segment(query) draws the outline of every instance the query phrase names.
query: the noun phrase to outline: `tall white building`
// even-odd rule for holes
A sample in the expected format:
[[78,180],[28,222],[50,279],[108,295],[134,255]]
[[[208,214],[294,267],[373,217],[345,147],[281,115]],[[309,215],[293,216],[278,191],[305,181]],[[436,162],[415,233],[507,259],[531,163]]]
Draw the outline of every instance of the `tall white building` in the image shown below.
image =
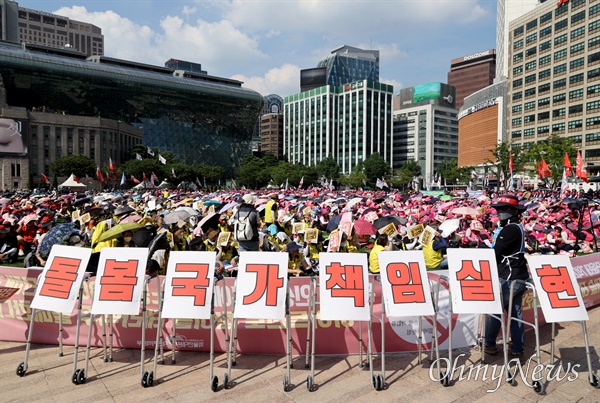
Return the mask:
[[313,89],[286,97],[284,101],[284,153],[291,163],[314,165],[331,155],[339,164],[343,174],[351,173],[355,166],[377,151],[392,166],[393,162],[392,147],[392,106],[393,86],[366,80],[362,80],[334,87],[329,85]]
[[510,22],[522,16],[536,7],[538,4],[546,2],[546,0],[497,0],[497,21],[496,44],[496,77],[508,77],[508,67],[509,41],[509,26]]

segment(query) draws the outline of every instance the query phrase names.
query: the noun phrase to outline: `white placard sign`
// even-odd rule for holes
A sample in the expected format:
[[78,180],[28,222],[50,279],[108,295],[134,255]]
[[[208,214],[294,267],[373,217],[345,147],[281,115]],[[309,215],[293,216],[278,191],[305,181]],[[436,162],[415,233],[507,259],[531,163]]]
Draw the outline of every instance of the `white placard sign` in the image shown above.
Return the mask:
[[386,304],[387,315],[394,317],[435,315],[434,311],[426,267],[422,251],[383,251],[378,254],[379,261],[383,296]]
[[583,301],[580,287],[576,280],[576,276],[573,270],[569,257],[565,255],[538,255],[538,256],[527,256],[531,277],[535,286],[542,311],[547,322],[578,321],[588,321],[589,317]]
[[241,252],[236,283],[237,287],[235,301],[234,318],[285,320],[286,291],[288,286],[288,253]]
[[216,256],[216,252],[182,251],[174,251],[170,253],[164,289],[164,298],[162,310],[162,318],[209,319],[211,312],[211,299],[213,294],[214,280],[214,271]]
[[36,288],[35,295],[31,303],[31,308],[69,314],[73,311],[91,254],[91,249],[71,246],[58,245],[54,245],[48,258],[38,284]]
[[91,314],[95,315],[108,314],[138,315],[140,311],[140,304],[142,296],[148,253],[148,248],[134,248],[130,247],[116,248],[105,247],[101,251],[95,283],[94,295]]
[[368,301],[369,288],[367,255],[363,253],[319,253],[319,260],[320,320],[348,320],[367,321],[371,318]]
[[451,248],[447,250],[448,256],[450,287],[452,299],[453,312],[459,314],[501,314],[502,310],[500,286],[494,249],[478,249]]

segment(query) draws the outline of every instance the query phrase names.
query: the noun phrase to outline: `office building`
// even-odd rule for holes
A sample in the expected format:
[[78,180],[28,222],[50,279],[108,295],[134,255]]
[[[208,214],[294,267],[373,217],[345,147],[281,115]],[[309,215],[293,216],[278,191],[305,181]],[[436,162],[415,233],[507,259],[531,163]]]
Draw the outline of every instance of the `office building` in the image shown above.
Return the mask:
[[0,39],[5,41],[18,42],[19,35],[18,16],[19,9],[17,3],[9,0],[0,0]]
[[257,148],[260,153],[270,153],[279,158],[283,158],[283,106],[284,102],[283,98],[275,94],[270,94],[264,97],[264,104],[259,116],[258,123],[259,143]]
[[464,98],[492,84],[496,73],[496,55],[494,50],[491,49],[458,58],[451,61],[451,67],[448,76],[448,85],[453,85],[456,89],[456,98],[455,103],[457,110],[463,106]]
[[377,151],[392,166],[393,162],[392,147],[392,106],[393,86],[365,80],[334,86],[328,85],[285,97],[284,102],[284,153],[290,162],[308,165],[315,165],[330,155],[339,163],[342,174],[351,173],[355,166]]
[[560,5],[549,1],[510,23],[510,48],[508,90],[509,103],[507,123],[510,139],[514,147],[529,148],[535,143],[544,141],[549,135],[554,134],[569,138],[575,147],[581,150],[585,162],[600,161],[600,0],[571,0]]
[[[379,50],[365,50],[345,45],[332,51],[330,55],[318,63],[317,68],[325,68],[325,84],[330,85],[335,87],[354,82],[365,80],[373,82],[379,82]],[[319,83],[319,74],[314,74],[315,78]],[[319,86],[324,85],[320,82]],[[309,69],[314,71],[315,69]]]
[[434,82],[401,90],[397,97],[399,108],[393,110],[393,168],[398,169],[408,160],[416,160],[421,167],[421,177],[424,181],[425,186],[428,187],[437,172],[437,167],[441,162],[457,158],[458,146],[458,130],[457,111],[455,107],[455,88],[444,83]]
[[534,9],[538,5],[545,2],[547,0],[497,0],[497,16],[496,39],[496,51],[497,55],[496,64],[497,68],[496,77],[508,77],[508,56],[510,51],[509,44],[509,24],[515,19]]
[[[128,160],[130,148],[137,143],[138,131],[143,132],[143,144],[173,153],[175,157],[188,164],[203,163],[224,167],[228,175],[232,175],[244,155],[250,152],[250,142],[258,114],[264,103],[262,95],[243,87],[239,81],[202,74],[184,72],[184,76],[178,75],[181,71],[162,67],[97,56],[88,58],[76,52],[47,48],[41,50],[35,46],[28,48],[6,42],[0,42],[0,74],[3,80],[7,109],[26,111],[21,126],[26,133],[24,147],[32,150],[32,118],[43,120],[37,113],[56,114],[74,119],[91,118],[98,120],[96,125],[86,122],[70,125],[58,117],[53,124],[37,124],[37,142],[44,142],[43,157],[35,158],[25,150],[33,174],[39,175],[52,160],[69,153],[69,128],[73,129],[73,154],[79,150],[79,128],[84,130],[84,154],[89,150],[91,158],[92,142],[96,145],[93,157],[101,165],[105,165],[110,157],[114,161]],[[60,141],[60,148],[51,146],[52,132],[56,142]],[[95,130],[96,137],[92,141],[91,130]],[[105,119],[113,122],[104,126]],[[24,154],[22,149],[16,154]]]

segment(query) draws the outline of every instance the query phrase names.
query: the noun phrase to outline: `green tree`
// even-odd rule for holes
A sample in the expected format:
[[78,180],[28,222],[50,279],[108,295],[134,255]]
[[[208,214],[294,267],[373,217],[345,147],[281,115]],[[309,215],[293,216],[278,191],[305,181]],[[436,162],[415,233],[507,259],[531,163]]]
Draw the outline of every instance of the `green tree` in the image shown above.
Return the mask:
[[[118,175],[120,175],[124,172],[128,181],[133,174],[140,182],[143,178],[144,172],[149,180],[153,171],[160,181],[167,177],[166,165],[161,164],[157,159],[147,159],[139,160],[133,159],[125,162],[117,169]],[[168,172],[169,177],[171,175],[170,168]]]
[[396,173],[391,182],[396,186],[404,188],[412,181],[414,177],[417,177],[421,175],[421,168],[419,164],[414,159],[408,159],[401,167]]
[[512,148],[511,142],[498,143],[494,150],[490,150],[490,154],[495,158],[495,161],[488,159],[485,162],[491,164],[490,171],[496,174],[497,178],[501,178],[503,175],[507,180],[510,176],[509,167],[511,154],[512,155],[514,168],[513,174],[519,174],[523,171],[528,159],[522,148]]
[[368,158],[363,161],[362,166],[368,183],[372,185],[376,183],[377,178],[382,178],[390,176],[391,170],[389,163],[378,153],[372,153]]
[[58,176],[70,176],[72,173],[79,177],[84,177],[85,175],[94,176],[96,169],[96,163],[91,158],[81,155],[69,155],[57,159],[49,164],[53,173]]
[[267,169],[265,162],[261,159],[251,154],[244,155],[244,157],[240,166],[236,171],[235,178],[238,185],[256,189],[268,185],[270,178],[270,174]]
[[330,179],[337,180],[339,176],[340,167],[336,160],[330,155],[328,157],[320,161],[316,166],[316,172],[318,177],[320,178],[324,176],[325,178]]
[[472,167],[466,166],[462,167],[458,167],[457,159],[453,159],[449,160],[446,160],[439,164],[437,168],[438,173],[445,179],[447,184],[466,183],[470,180],[470,172],[472,171]]
[[355,169],[348,175],[340,175],[338,180],[341,185],[353,188],[357,188],[365,186],[366,180],[366,175],[362,171],[362,169]]
[[550,135],[545,142],[536,143],[529,149],[525,155],[529,163],[534,167],[543,159],[547,164],[551,172],[551,180],[553,184],[558,183],[562,177],[564,156],[566,152],[572,161],[572,165],[575,166],[574,162],[576,159],[577,149],[573,147],[572,142],[570,139],[556,135]]

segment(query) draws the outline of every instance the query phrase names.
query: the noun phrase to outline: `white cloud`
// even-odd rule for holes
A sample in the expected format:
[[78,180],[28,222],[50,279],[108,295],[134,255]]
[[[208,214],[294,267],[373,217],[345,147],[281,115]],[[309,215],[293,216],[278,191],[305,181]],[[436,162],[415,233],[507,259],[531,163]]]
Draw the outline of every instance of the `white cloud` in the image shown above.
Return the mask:
[[298,93],[300,88],[300,69],[297,65],[285,64],[280,67],[271,68],[264,76],[253,76],[249,77],[244,75],[235,75],[231,78],[244,82],[243,86],[256,91],[263,95],[266,95],[274,93],[283,97],[293,94]]
[[194,14],[197,12],[197,8],[196,7],[192,7],[185,5],[182,10],[182,14],[186,15],[187,16]]

